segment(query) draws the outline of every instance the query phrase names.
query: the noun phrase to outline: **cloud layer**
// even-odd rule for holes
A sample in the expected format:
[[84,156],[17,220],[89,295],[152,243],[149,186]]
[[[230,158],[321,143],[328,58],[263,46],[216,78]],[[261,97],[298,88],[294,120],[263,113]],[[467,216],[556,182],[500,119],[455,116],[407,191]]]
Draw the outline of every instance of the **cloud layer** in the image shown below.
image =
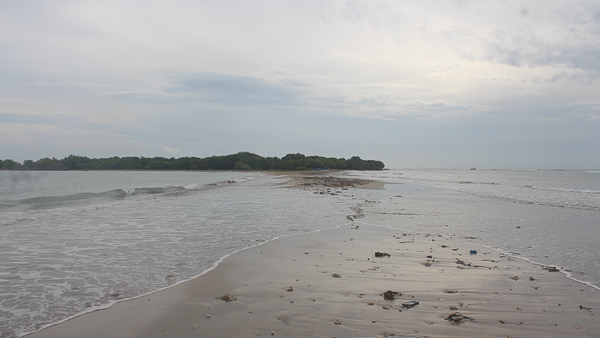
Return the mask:
[[75,154],[93,157],[118,156],[209,156],[248,150],[266,156],[282,156],[291,151],[327,156],[358,156],[383,160],[390,167],[493,167],[600,168],[594,145],[600,144],[599,78],[600,72],[600,4],[596,1],[407,1],[179,1],[65,1],[43,2],[2,1],[0,13],[0,158],[19,160]]

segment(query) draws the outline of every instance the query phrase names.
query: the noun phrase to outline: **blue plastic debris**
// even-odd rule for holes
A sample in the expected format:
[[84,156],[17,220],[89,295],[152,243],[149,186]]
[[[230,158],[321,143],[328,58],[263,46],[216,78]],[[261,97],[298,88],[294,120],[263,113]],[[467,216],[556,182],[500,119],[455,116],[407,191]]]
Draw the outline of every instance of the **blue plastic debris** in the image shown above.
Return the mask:
[[476,255],[478,253],[477,250],[470,250],[470,254],[472,255]]

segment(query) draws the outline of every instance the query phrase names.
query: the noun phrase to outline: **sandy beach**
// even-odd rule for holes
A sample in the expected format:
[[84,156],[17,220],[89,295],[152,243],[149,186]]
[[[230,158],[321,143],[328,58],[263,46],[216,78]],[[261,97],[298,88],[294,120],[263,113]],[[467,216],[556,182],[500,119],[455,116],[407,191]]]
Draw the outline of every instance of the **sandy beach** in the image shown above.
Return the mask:
[[[563,274],[481,248],[465,247],[461,242],[425,234],[406,234],[355,222],[335,230],[282,238],[235,254],[227,258],[214,270],[200,277],[166,290],[133,300],[119,303],[109,309],[87,314],[28,336],[34,337],[240,337],[249,336],[304,337],[374,337],[397,336],[422,337],[595,337],[600,331],[600,323],[594,315],[600,305],[600,296],[596,290],[568,279]],[[389,291],[400,292],[391,299],[384,299],[384,292]],[[231,302],[215,298],[227,294],[232,296]],[[477,255],[471,255],[469,250],[478,250]],[[410,301],[417,301],[418,305],[410,306]],[[375,258],[375,252],[386,254]]]
[[[600,335],[600,323],[595,314],[600,308],[600,293],[596,289],[569,279],[562,273],[484,248],[432,234],[408,233],[376,226],[368,216],[351,221],[337,229],[284,237],[234,254],[228,257],[213,270],[199,277],[168,289],[135,299],[118,303],[109,309],[89,313],[27,336],[31,338],[44,337],[257,337],[393,337],[596,337]],[[325,186],[319,186],[320,191],[327,191]],[[373,184],[373,189],[383,185]]]

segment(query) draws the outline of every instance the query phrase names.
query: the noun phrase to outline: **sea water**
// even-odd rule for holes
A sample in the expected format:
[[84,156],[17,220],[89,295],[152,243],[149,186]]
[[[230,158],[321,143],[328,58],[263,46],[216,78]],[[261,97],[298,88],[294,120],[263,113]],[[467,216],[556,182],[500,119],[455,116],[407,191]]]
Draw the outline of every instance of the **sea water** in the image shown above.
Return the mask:
[[598,289],[600,285],[600,170],[456,170],[444,169],[412,170],[406,169],[375,172],[348,172],[348,176],[380,180],[397,184],[386,185],[386,190],[382,192],[371,192],[372,200],[386,203],[366,203],[365,214],[371,214],[370,220],[394,228],[445,235],[466,242],[511,254],[522,259],[548,266],[555,266],[574,280],[585,283]]
[[272,185],[283,180],[262,174],[186,172],[120,172],[116,171],[80,172],[0,172],[0,337],[15,337],[67,319],[75,315],[107,307],[118,301],[133,298],[191,279],[213,268],[224,257],[236,251],[259,244],[277,237],[333,227],[347,222],[344,209],[337,206],[338,200],[304,191],[281,189]]
[[332,189],[326,194],[315,194],[309,191],[282,188],[277,185],[286,179],[258,173],[204,172],[159,172],[125,171],[56,172],[0,171],[0,337],[16,337],[79,314],[107,307],[119,301],[136,297],[177,284],[203,274],[228,255],[278,237],[334,228],[349,222],[346,217],[361,209],[365,216],[355,220],[401,231],[440,234],[472,244],[475,249],[503,251],[533,262],[561,267],[572,278],[593,286],[600,286],[600,202],[600,172],[592,170],[569,171],[479,170],[391,170],[376,172],[344,172],[342,176],[375,179],[399,184],[387,184],[385,190]]

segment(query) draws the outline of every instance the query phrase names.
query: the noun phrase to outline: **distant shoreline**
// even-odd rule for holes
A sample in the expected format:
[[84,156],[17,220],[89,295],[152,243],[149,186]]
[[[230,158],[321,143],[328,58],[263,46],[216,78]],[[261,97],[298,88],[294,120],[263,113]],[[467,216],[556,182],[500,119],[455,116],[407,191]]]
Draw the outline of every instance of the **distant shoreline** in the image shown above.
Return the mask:
[[357,156],[353,156],[349,159],[317,156],[308,156],[299,153],[293,154],[288,154],[281,158],[275,157],[263,157],[259,155],[247,152],[242,152],[234,154],[221,156],[214,156],[202,158],[196,157],[167,158],[161,157],[129,157],[89,158],[85,156],[70,155],[62,159],[44,157],[36,161],[26,160],[21,163],[8,159],[0,161],[0,169],[19,170],[51,170],[55,171],[76,170],[190,170],[213,170],[224,171],[237,170],[241,171],[260,170],[298,171],[334,169],[365,170],[380,170],[385,168],[385,164],[377,160],[364,160]]

